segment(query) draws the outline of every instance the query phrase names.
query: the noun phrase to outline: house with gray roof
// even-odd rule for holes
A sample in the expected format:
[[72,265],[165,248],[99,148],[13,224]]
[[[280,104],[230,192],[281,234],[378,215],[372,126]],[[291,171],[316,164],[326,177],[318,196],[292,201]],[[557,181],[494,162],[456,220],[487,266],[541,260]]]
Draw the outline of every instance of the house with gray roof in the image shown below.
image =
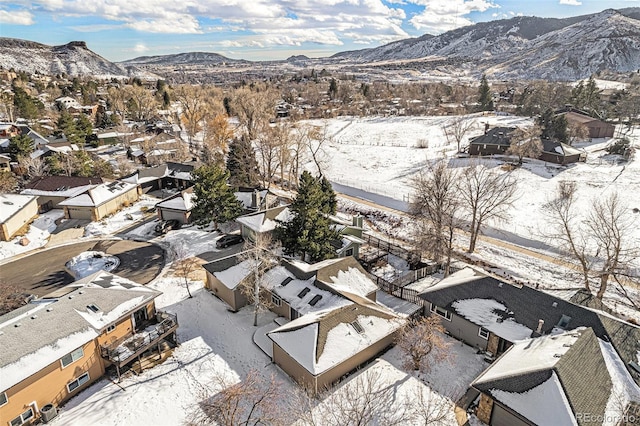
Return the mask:
[[519,341],[512,346],[470,385],[480,396],[476,412],[477,417],[487,425],[568,425],[621,424],[629,407],[640,400],[640,389],[623,366],[611,344],[598,338],[591,328],[580,327],[570,331]]
[[0,317],[0,417],[12,425],[22,424],[55,414],[55,408],[104,375],[107,368],[113,367],[119,375],[123,368],[139,359],[144,352],[158,348],[167,339],[175,343],[176,315],[156,311],[154,299],[162,293],[115,275],[101,271],[73,283]]

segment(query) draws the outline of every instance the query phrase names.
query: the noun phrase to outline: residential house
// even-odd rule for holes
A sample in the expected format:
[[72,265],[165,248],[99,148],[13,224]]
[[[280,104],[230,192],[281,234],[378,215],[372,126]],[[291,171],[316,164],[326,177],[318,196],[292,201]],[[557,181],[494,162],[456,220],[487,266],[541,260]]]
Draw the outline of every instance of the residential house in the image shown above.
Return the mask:
[[9,156],[0,154],[0,172],[10,172],[11,170],[10,163],[11,159]]
[[612,138],[615,130],[615,125],[611,124],[590,116],[583,112],[573,109],[568,109],[568,110],[560,112],[556,115],[564,116],[568,123],[578,125],[585,126],[588,130],[588,138]]
[[193,186],[160,201],[160,202],[156,204],[157,213],[160,220],[177,220],[182,224],[186,224],[191,222],[191,211],[193,207],[195,195],[193,193]]
[[488,353],[490,359],[503,353],[516,342],[520,340],[568,331],[581,327],[590,327],[599,339],[610,343],[620,358],[622,363],[636,383],[640,384],[640,366],[636,355],[640,349],[640,327],[618,319],[606,312],[582,306],[576,303],[582,296],[569,301],[527,286],[510,284],[467,267],[449,276],[420,295],[425,304],[425,309],[432,315],[437,315],[442,318],[442,324],[449,334],[466,343]]
[[250,260],[242,260],[240,252],[236,252],[230,255],[203,265],[206,272],[206,278],[205,287],[211,291],[219,298],[227,304],[232,311],[236,311],[248,304],[248,300],[243,290],[243,285],[253,278],[253,271]]
[[279,202],[278,197],[269,190],[246,189],[242,188],[239,191],[233,192],[236,197],[243,205],[245,213],[260,211],[269,209],[277,206]]
[[485,132],[485,134],[470,139],[469,143],[468,154],[473,155],[484,156],[500,154],[505,154],[510,145],[510,139],[508,135],[516,129],[512,127],[496,127]]
[[9,241],[18,233],[26,227],[38,214],[38,210],[37,197],[28,195],[12,194],[0,194],[0,241]]
[[97,221],[137,201],[139,196],[137,185],[121,181],[113,181],[115,182],[104,183],[96,186],[79,195],[59,203],[64,209],[66,219],[85,219]]
[[[291,213],[287,205],[279,206],[241,216],[235,220],[240,224],[242,236],[250,241],[254,241],[257,234],[271,234],[279,222],[287,222],[291,217]],[[331,242],[336,251],[336,257],[341,257],[352,256],[358,258],[360,247],[366,242],[362,239],[363,229],[362,217],[358,216],[353,217],[351,223],[335,216],[328,216],[332,223],[331,227],[339,233],[339,238]]]
[[62,209],[61,202],[75,197],[104,182],[103,178],[90,177],[68,176],[39,176],[30,181],[25,188],[20,194],[38,196],[38,207],[41,212],[50,210],[56,208]]
[[[506,155],[511,143],[510,134],[516,128],[502,127],[498,127],[486,131],[485,134],[471,139],[469,143],[468,154],[473,155],[485,156],[492,155]],[[584,160],[586,156],[584,152],[568,145],[555,140],[541,139],[543,149],[538,159],[545,161],[563,165],[569,164]]]
[[46,296],[0,317],[0,416],[6,423],[15,426],[40,420],[48,421],[55,415],[57,407],[103,376],[110,365],[119,373],[120,369],[138,360],[143,353],[150,350],[158,350],[167,339],[175,343],[175,333],[178,325],[175,315],[156,311],[154,300],[161,293],[118,276],[100,271]]
[[191,173],[194,169],[200,166],[201,164],[195,161],[178,163],[179,162],[167,162],[168,173],[163,179],[163,187],[172,189],[181,190],[185,189],[193,185]]
[[568,425],[621,424],[629,407],[640,401],[640,389],[624,367],[611,343],[598,338],[591,328],[579,327],[574,330],[518,341],[499,358],[470,385],[480,396],[476,412],[478,418],[488,425]]
[[163,188],[163,180],[168,174],[168,168],[166,164],[162,164],[154,167],[149,167],[138,169],[131,174],[120,179],[122,181],[138,185],[142,192],[142,193],[146,193],[159,190]]
[[547,139],[543,139],[542,142],[543,148],[539,158],[541,160],[553,163],[564,165],[586,160],[586,153],[583,151],[558,141]]
[[268,338],[273,342],[272,353],[272,360],[296,381],[313,393],[318,393],[327,389],[342,377],[378,355],[393,343],[399,330],[404,326],[405,321],[386,308],[366,298],[350,295],[349,299],[345,299],[332,306],[306,314],[267,333]]

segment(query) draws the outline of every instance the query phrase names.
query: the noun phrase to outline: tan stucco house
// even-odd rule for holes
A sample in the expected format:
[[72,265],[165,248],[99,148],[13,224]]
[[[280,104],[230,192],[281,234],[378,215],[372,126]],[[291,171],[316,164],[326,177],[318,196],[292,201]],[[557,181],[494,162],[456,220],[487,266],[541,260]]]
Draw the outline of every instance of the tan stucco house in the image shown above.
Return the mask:
[[38,214],[37,196],[14,194],[0,194],[0,241],[9,241],[21,230],[27,226]]
[[114,181],[96,186],[79,195],[61,202],[58,205],[64,208],[66,219],[85,219],[93,221],[97,221],[108,215],[115,213],[122,208],[134,203],[138,200],[139,195],[137,185],[130,183],[119,181]]
[[73,283],[18,309],[0,317],[0,417],[8,424],[15,426],[40,420],[48,420],[55,415],[57,407],[100,378],[108,366],[113,366],[119,374],[121,368],[135,361],[143,352],[156,349],[167,338],[175,343],[176,315],[155,311],[154,299],[161,293],[118,276],[101,271]]

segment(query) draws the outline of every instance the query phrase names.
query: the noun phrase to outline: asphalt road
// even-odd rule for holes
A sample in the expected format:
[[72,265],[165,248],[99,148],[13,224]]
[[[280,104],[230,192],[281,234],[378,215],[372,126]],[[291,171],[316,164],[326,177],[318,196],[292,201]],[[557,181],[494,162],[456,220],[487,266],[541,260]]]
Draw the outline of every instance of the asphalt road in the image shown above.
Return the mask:
[[56,247],[37,252],[9,263],[0,266],[0,282],[16,287],[23,288],[24,292],[42,296],[75,280],[66,270],[64,266],[67,261],[82,252],[91,250],[102,251],[120,258],[120,265],[112,272],[141,284],[145,284],[149,282],[159,274],[165,264],[165,254],[163,249],[151,243],[127,240],[94,240]]

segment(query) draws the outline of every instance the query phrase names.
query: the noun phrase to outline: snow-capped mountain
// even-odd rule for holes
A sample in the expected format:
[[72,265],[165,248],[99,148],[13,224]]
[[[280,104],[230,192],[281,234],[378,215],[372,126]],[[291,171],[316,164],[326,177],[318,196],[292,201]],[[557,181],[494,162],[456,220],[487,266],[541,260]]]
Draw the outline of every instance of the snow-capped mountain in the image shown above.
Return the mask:
[[473,65],[475,69],[497,77],[524,78],[571,79],[587,77],[596,71],[607,69],[624,72],[640,69],[640,8],[630,8],[619,11],[607,10],[600,13],[563,19],[523,17],[480,23],[450,31],[438,36],[427,35],[417,38],[398,41],[377,48],[338,53],[331,58],[340,63],[368,63],[424,59],[446,59]]
[[8,38],[0,38],[0,68],[52,75],[65,73],[72,76],[90,75],[104,77],[111,77],[146,76],[145,73],[133,67],[124,67],[109,61],[87,48],[86,43],[81,41],[76,41],[60,46],[50,46],[30,41]]

